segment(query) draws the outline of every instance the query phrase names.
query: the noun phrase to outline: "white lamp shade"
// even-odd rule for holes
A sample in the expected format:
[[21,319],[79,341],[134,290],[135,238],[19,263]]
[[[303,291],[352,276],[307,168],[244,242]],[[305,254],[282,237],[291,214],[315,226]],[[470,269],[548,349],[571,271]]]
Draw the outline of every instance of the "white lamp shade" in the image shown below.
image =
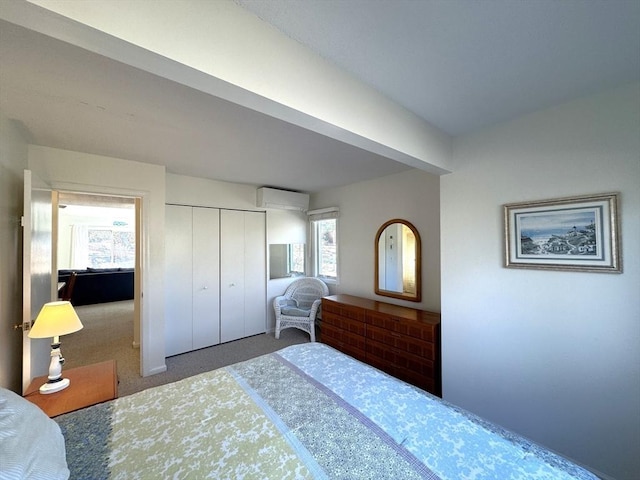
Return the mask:
[[44,304],[31,329],[27,336],[31,338],[44,338],[55,337],[72,333],[81,330],[83,326],[73,307],[69,301],[57,301]]

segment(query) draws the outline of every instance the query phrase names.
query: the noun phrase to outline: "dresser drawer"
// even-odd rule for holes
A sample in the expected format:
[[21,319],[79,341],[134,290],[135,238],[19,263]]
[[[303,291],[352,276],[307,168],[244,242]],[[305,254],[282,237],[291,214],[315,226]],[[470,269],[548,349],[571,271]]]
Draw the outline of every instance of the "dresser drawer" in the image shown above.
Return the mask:
[[440,390],[437,386],[435,379],[431,377],[422,375],[418,373],[408,370],[397,368],[395,376],[398,378],[412,384],[437,396],[441,396]]
[[438,326],[433,324],[413,321],[387,314],[370,311],[366,311],[365,318],[367,324],[398,333],[404,335],[433,343],[437,337],[437,330]]
[[390,346],[409,353],[431,360],[436,360],[435,343],[425,341],[418,338],[410,337],[394,331],[384,329],[371,325],[367,325],[366,330],[366,336],[367,338]]
[[332,326],[361,336],[365,336],[365,323],[362,321],[340,316],[340,315],[327,311],[323,311],[322,324],[324,326]]
[[365,316],[364,309],[354,306],[336,303],[331,301],[323,300],[322,306],[323,318],[324,318],[325,311],[336,315],[340,317],[346,318],[362,322],[364,322]]
[[320,341],[360,360],[364,361],[366,356],[365,343],[365,337],[361,335],[357,335],[331,325],[323,323],[321,328]]
[[405,352],[382,343],[373,340],[367,339],[366,344],[366,348],[367,360],[374,357],[389,364],[393,367],[408,370],[414,372],[419,375],[434,378],[435,375],[434,362],[425,358]]
[[384,360],[372,355],[367,355],[365,362],[399,379],[409,383],[429,392],[435,395],[440,395],[439,389],[437,387],[436,381],[433,377],[420,374],[420,373],[401,368]]

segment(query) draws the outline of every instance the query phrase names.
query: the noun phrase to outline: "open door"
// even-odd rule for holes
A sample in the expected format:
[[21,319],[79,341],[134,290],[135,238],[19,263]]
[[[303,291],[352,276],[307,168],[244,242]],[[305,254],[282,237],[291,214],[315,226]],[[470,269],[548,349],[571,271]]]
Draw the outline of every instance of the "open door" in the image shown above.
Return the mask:
[[[142,199],[139,197],[135,197],[135,219],[136,225],[135,248],[136,250],[134,286],[134,338],[133,347],[141,349],[141,319],[142,275]],[[142,366],[142,356],[140,353],[140,375],[142,376],[143,369]]]
[[34,377],[47,374],[50,354],[50,339],[31,339],[27,336],[33,321],[44,304],[52,300],[52,230],[53,224],[52,191],[29,170],[24,170],[24,212],[22,221],[23,229],[23,377],[22,386],[24,392]]

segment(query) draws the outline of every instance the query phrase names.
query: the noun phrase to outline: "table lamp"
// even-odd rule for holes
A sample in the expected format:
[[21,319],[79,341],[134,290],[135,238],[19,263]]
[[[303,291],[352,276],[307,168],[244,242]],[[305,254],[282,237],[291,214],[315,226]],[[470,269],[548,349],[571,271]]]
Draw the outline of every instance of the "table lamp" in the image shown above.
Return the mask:
[[64,363],[64,359],[61,354],[59,336],[68,334],[81,330],[83,326],[73,307],[69,301],[58,301],[46,303],[42,308],[28,334],[29,338],[44,338],[53,337],[51,348],[51,359],[49,370],[48,381],[40,387],[39,391],[43,394],[49,394],[60,391],[69,386],[71,380],[62,378],[62,366]]

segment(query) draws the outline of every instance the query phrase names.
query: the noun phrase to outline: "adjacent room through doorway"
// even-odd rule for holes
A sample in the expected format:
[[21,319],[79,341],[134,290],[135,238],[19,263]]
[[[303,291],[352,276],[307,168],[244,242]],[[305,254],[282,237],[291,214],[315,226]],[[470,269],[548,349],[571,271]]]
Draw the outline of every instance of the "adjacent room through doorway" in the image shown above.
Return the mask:
[[[136,199],[129,197],[63,192],[59,192],[55,263],[58,274],[58,297],[70,300],[85,328],[66,337],[63,347],[66,360],[65,368],[72,368],[110,360],[116,360],[119,375],[140,376],[140,349],[135,337],[135,327],[139,310],[135,308],[135,286],[137,246]],[[76,280],[69,281],[73,273]]]

